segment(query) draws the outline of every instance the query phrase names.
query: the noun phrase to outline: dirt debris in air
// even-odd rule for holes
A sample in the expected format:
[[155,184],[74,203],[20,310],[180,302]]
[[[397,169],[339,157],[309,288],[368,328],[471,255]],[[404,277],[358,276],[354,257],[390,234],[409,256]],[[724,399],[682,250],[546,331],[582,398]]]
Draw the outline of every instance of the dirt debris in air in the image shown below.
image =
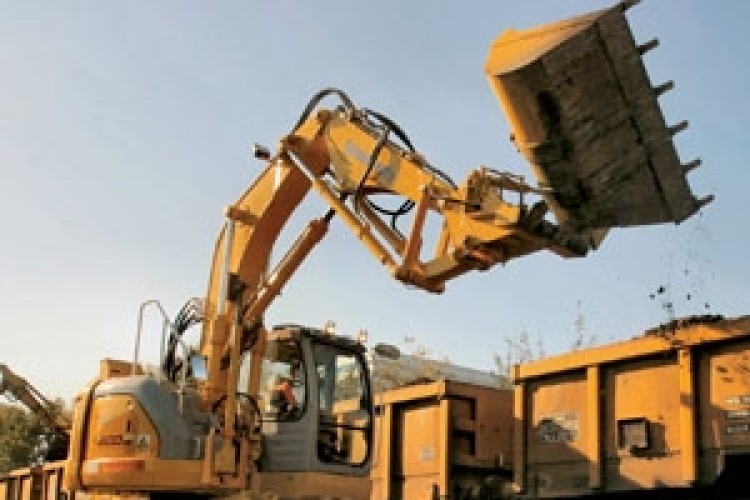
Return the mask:
[[[668,289],[666,285],[659,285],[655,291],[649,294],[649,298],[652,300],[656,300],[658,298],[663,298],[662,308],[668,312],[674,312],[674,302],[669,297],[674,294],[668,294]],[[688,302],[694,300],[694,295],[692,292],[688,292],[684,295],[684,299]],[[703,309],[707,311],[711,309],[711,304],[705,301],[702,305]]]
[[714,313],[714,305],[707,298],[710,289],[709,282],[715,278],[711,260],[705,253],[703,244],[711,239],[706,221],[701,220],[704,214],[699,210],[697,221],[692,224],[692,229],[686,236],[687,240],[679,243],[679,250],[667,254],[662,257],[663,282],[657,284],[647,296],[658,304],[666,316],[666,325],[679,325],[685,322],[711,320],[720,316]]

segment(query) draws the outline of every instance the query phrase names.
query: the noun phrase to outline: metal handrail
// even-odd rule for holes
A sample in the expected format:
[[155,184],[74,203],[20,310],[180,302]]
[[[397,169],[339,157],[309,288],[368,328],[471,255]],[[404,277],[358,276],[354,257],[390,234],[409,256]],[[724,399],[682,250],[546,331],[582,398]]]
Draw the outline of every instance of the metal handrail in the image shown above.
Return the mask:
[[137,329],[135,342],[134,357],[131,371],[131,375],[135,375],[137,369],[139,358],[140,345],[143,323],[143,318],[146,308],[150,306],[155,306],[161,314],[163,321],[162,335],[161,337],[159,358],[161,363],[163,361],[164,353],[164,346],[167,333],[171,326],[171,322],[166,312],[159,301],[155,299],[150,299],[145,301],[140,305],[137,325]]

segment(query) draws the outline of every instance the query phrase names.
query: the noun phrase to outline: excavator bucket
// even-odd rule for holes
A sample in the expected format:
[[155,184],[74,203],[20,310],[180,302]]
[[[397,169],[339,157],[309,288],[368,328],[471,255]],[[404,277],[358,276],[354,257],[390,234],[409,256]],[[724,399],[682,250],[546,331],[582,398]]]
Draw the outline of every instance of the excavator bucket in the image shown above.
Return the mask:
[[671,83],[655,88],[651,84],[641,57],[645,51],[656,46],[656,41],[637,47],[625,16],[625,10],[637,1],[629,1],[610,8],[559,22],[521,31],[510,30],[502,34],[492,45],[485,69],[491,85],[511,125],[512,140],[530,164],[550,208],[561,226],[573,231],[602,230],[618,226],[634,226],[672,221],[678,223],[692,215],[712,198],[695,199],[686,180],[686,172],[700,164],[698,159],[686,165],[681,164],[672,139],[673,135],[686,127],[686,121],[674,127],[667,126],[657,100],[660,93],[671,88]]

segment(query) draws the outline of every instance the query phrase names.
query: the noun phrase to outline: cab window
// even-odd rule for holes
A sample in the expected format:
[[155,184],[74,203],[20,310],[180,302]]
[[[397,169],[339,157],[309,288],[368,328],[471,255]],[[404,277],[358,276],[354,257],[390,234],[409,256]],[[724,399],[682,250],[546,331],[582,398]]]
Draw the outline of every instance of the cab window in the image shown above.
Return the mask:
[[303,358],[299,344],[291,339],[269,341],[266,347],[265,356],[261,370],[260,389],[260,405],[264,420],[279,421],[291,421],[300,419],[304,415],[307,396],[307,386]]
[[317,344],[314,350],[315,366],[318,382],[319,423],[317,452],[319,460],[323,462],[357,465],[364,463],[369,455],[369,439],[371,419],[366,373],[361,356],[351,351],[326,344]]

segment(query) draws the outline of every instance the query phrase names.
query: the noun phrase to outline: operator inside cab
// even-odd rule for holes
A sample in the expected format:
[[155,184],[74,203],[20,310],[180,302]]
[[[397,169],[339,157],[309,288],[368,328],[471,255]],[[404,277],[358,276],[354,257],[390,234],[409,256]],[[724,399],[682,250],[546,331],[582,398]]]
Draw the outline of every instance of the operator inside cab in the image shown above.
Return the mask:
[[269,342],[263,364],[261,377],[262,383],[261,400],[266,402],[264,413],[264,420],[291,421],[300,419],[304,415],[307,387],[301,350],[298,343],[292,339],[280,339]]
[[289,375],[277,375],[275,384],[270,396],[270,403],[276,416],[280,420],[292,420],[300,417],[300,408],[294,390],[295,380],[300,382],[301,372],[301,364],[299,360],[293,360],[290,364],[290,371]]

